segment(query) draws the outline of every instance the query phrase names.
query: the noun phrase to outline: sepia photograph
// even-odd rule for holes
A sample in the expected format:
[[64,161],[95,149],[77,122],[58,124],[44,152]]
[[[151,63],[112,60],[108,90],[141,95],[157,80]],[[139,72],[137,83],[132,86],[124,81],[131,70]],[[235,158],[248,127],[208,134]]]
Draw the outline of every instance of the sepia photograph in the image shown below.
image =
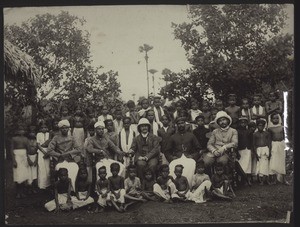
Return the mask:
[[104,5],[3,7],[4,117],[4,206],[5,224],[12,225],[179,224],[273,223],[294,224],[294,133],[295,127],[294,108],[294,4],[184,4],[178,5]]

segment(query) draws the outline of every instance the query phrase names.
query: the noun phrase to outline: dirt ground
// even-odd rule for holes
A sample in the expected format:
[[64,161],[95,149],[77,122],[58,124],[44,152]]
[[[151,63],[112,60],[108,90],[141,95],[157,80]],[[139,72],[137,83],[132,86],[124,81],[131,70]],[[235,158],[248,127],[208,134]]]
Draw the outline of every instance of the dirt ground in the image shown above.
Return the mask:
[[12,162],[7,160],[5,164],[6,173],[5,204],[6,224],[12,224],[33,225],[46,224],[51,225],[60,224],[169,224],[173,223],[182,224],[195,223],[246,222],[269,222],[284,223],[287,213],[291,209],[293,198],[293,186],[287,186],[279,184],[270,186],[266,185],[262,186],[255,184],[252,187],[244,186],[236,190],[237,197],[231,202],[221,201],[213,201],[202,204],[188,203],[175,203],[171,204],[155,202],[148,202],[141,204],[137,204],[129,208],[127,212],[123,213],[119,213],[111,209],[103,213],[88,213],[86,209],[82,208],[68,213],[64,212],[56,214],[45,211],[44,204],[51,199],[46,193],[42,193],[25,198],[16,200],[14,197],[15,193],[14,185],[12,179]]

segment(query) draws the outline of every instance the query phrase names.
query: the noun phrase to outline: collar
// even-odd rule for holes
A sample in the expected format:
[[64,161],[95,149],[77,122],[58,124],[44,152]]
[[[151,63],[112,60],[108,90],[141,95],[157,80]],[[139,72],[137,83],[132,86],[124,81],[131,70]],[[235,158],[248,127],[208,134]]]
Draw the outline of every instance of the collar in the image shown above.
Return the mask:
[[146,134],[141,133],[141,135],[143,138],[147,138],[149,133],[148,131]]
[[229,130],[230,126],[229,125],[225,128],[221,128],[220,126],[220,130],[223,132],[227,132]]

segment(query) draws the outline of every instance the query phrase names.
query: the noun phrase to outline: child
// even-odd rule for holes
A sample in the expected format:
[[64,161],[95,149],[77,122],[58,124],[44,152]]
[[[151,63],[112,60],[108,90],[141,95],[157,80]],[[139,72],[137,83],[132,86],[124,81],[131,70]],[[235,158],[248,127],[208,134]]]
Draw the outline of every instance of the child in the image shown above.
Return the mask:
[[272,127],[273,125],[271,119],[271,114],[275,113],[279,114],[279,125],[283,123],[282,122],[281,115],[283,111],[282,102],[280,100],[276,99],[276,93],[272,91],[272,92],[269,93],[269,102],[268,100],[265,104],[265,108],[267,116],[268,122],[268,127]]
[[[134,156],[134,154],[130,152],[129,153],[130,149],[133,139],[135,136],[136,135],[132,128],[130,127],[131,125],[131,118],[129,117],[125,117],[123,121],[123,128],[120,133],[119,136],[119,144],[121,149],[125,154],[123,158],[123,164],[124,164],[126,168],[131,164],[133,164]],[[117,159],[119,160],[122,158],[120,157]]]
[[219,128],[218,124],[214,121],[217,114],[219,112],[217,108],[213,107],[211,110],[211,120],[209,124],[209,128],[211,132],[215,129],[218,128]]
[[182,201],[186,200],[186,197],[189,190],[189,184],[187,178],[184,176],[182,176],[184,166],[179,164],[175,166],[175,168],[174,172],[176,176],[175,180],[174,178],[174,183],[176,187],[176,191],[172,196],[173,201],[175,200]]
[[239,117],[240,107],[236,105],[236,95],[234,94],[229,94],[228,99],[229,106],[225,108],[225,110],[230,117],[232,118],[232,122],[231,127],[236,129],[237,127]]
[[114,127],[114,131],[118,134],[119,134],[123,127],[122,115],[122,111],[121,110],[117,110],[115,114],[115,120],[113,122]]
[[252,184],[254,181],[254,177],[256,177],[257,181],[259,182],[259,177],[257,173],[257,163],[258,159],[255,149],[254,151],[253,142],[253,135],[256,130],[257,130],[256,123],[254,121],[250,121],[248,125],[249,133],[249,142],[251,145],[251,180]]
[[91,191],[91,182],[88,181],[88,173],[86,169],[87,168],[79,168],[78,174],[75,183],[75,191],[76,197],[73,197],[72,199],[73,205],[73,209],[76,209],[93,203],[94,201],[92,197],[90,197]]
[[102,115],[101,115],[98,117],[98,121],[102,121],[109,120],[107,119],[113,120],[113,118],[109,113],[108,107],[105,105],[102,107]]
[[161,125],[154,121],[155,117],[154,112],[151,108],[150,110],[146,111],[146,117],[149,121],[150,125],[150,133],[151,133],[157,136],[158,135],[157,133],[159,129],[161,126]]
[[146,118],[146,113],[150,108],[148,99],[144,98],[145,99],[141,100],[141,107],[143,108],[138,111],[139,117],[140,118]]
[[49,185],[50,187],[50,161],[49,157],[46,152],[47,152],[47,148],[50,141],[49,138],[49,134],[47,125],[44,122],[40,127],[40,132],[38,132],[36,138],[38,146],[39,144],[43,149],[44,150],[39,149],[38,152],[38,177],[37,181],[38,183],[38,187],[41,189],[46,189]]
[[252,146],[251,141],[252,133],[247,128],[248,123],[248,119],[245,117],[241,117],[240,119],[239,117],[238,137],[238,151],[240,155],[240,159],[238,161],[244,172],[247,176],[247,182],[250,187],[251,183],[251,181],[250,183],[251,177],[252,157],[251,150],[252,150]]
[[208,126],[211,120],[211,113],[209,103],[208,101],[204,100],[202,103],[202,112],[203,110],[202,114],[204,117],[204,123],[206,128],[208,128]]
[[197,128],[193,130],[193,133],[196,137],[200,145],[202,151],[203,153],[205,149],[206,151],[208,139],[207,135],[210,131],[209,129],[205,128],[204,123],[205,125],[205,119],[203,115],[201,114],[198,116],[197,116],[195,120],[197,125]]
[[260,94],[255,94],[253,97],[253,106],[250,110],[251,116],[251,120],[255,121],[256,123],[256,120],[262,118],[266,118],[266,114],[265,109],[262,105],[261,107],[261,98],[262,98]]
[[16,198],[24,198],[25,196],[24,192],[25,186],[26,181],[29,179],[29,167],[27,157],[28,141],[27,137],[24,136],[25,132],[25,130],[23,126],[19,125],[16,131],[16,133],[14,137],[12,137],[11,144],[11,155],[13,163],[13,177],[14,181],[16,184]]
[[92,135],[89,135],[88,128],[92,128],[97,121],[98,120],[95,116],[95,114],[93,108],[89,107],[88,109],[87,107],[86,113],[87,117],[85,122],[85,126],[87,130],[87,136],[85,137],[89,137]]
[[[109,119],[104,121],[107,132],[103,135],[107,138],[112,141],[115,146],[119,147],[119,137],[118,135],[114,130],[113,120]],[[110,156],[113,157],[114,160],[116,160],[118,159],[118,155],[111,150],[107,152],[110,152]]]
[[[192,124],[188,123],[187,120],[188,116],[188,112],[185,110],[181,110],[178,114],[177,121],[179,118],[183,119],[183,120],[185,123],[185,131],[191,132],[193,131],[192,128]],[[176,126],[176,132],[178,132],[178,128]]]
[[140,179],[136,176],[136,166],[132,165],[131,165],[127,167],[128,174],[128,178],[126,178],[124,182],[125,190],[126,193],[124,197],[129,200],[129,203],[126,203],[125,207],[124,205],[124,211],[130,205],[131,205],[137,202],[143,202],[147,201],[147,200],[143,198]]
[[160,159],[159,158],[160,164],[168,164],[168,162],[164,154],[169,140],[171,136],[175,133],[175,128],[171,126],[170,125],[170,119],[168,115],[163,115],[161,119],[162,125],[162,126],[160,129],[159,128],[157,133],[158,135],[161,139],[160,146],[161,146]]
[[276,174],[283,176],[283,180],[282,178],[284,184],[289,185],[285,178],[286,170],[285,161],[286,157],[285,151],[284,130],[283,126],[279,124],[280,118],[279,120],[280,117],[278,113],[274,113],[269,117],[271,117],[271,121],[274,126],[268,129],[269,132],[271,137],[271,149],[270,170],[270,176],[272,184],[276,184]]
[[218,99],[216,99],[215,102],[215,108],[219,111],[224,111],[224,105],[222,100]]
[[258,131],[253,134],[253,146],[258,158],[257,168],[257,172],[259,175],[260,180],[260,184],[263,185],[265,181],[265,183],[270,184],[267,178],[269,174],[269,168],[270,150],[270,146],[271,142],[270,137],[270,133],[266,131],[264,131],[264,128],[266,123],[264,119],[257,119],[256,122]]
[[175,123],[177,118],[178,118],[179,113],[183,108],[182,102],[179,100],[175,103],[175,108],[176,108],[175,112],[173,114],[173,123]]
[[[70,123],[71,117],[69,114],[69,111],[67,107],[68,106],[62,106],[61,109],[60,113],[60,117],[58,121],[64,120],[68,120]],[[71,133],[71,128],[68,133],[69,136]]]
[[86,130],[85,132],[86,126],[86,121],[80,106],[77,106],[75,110],[75,114],[74,115],[70,120],[71,130],[71,134],[76,140],[80,146],[83,146],[85,138],[86,138]]
[[[212,177],[211,180],[211,191],[214,196],[218,198],[229,200],[232,200],[232,197],[236,197],[235,196],[235,193],[234,193],[229,180],[225,173],[224,172],[224,168],[222,163],[216,163],[215,168],[215,173]],[[230,191],[232,192],[232,196],[231,198],[228,194],[229,190]]]
[[250,107],[249,102],[249,100],[247,98],[243,98],[242,101],[241,109],[240,110],[239,117],[246,117],[249,123],[251,120],[251,112],[249,108]]
[[153,191],[153,187],[156,182],[154,176],[153,171],[152,173],[151,169],[146,169],[144,172],[144,177],[142,183],[142,193],[143,197],[147,199],[148,200],[152,201],[156,201],[159,199]]
[[171,198],[173,194],[177,192],[176,186],[175,186],[173,177],[169,175],[170,171],[169,170],[169,166],[166,164],[164,164],[160,166],[160,170],[161,176],[160,175],[157,179],[157,181],[153,186],[153,192],[161,199],[165,202],[171,202]]
[[201,114],[202,114],[202,112],[199,108],[199,104],[198,104],[197,100],[193,100],[191,103],[191,108],[188,112],[189,116],[189,120],[191,124],[192,122],[192,128],[193,130],[197,127],[195,123],[195,118]]
[[57,213],[61,210],[71,210],[73,206],[71,199],[71,193],[72,187],[71,180],[68,176],[68,170],[65,168],[60,168],[58,171],[58,181],[56,181],[54,186],[55,194],[55,199],[50,201],[45,204],[45,208],[49,211],[51,211],[55,210],[55,213]]
[[[112,176],[108,178],[110,186],[110,192],[109,197],[111,202],[116,209],[120,212],[124,212],[124,208],[125,198],[124,199],[125,194],[124,183],[124,179],[123,177],[118,175],[118,174],[120,170],[120,165],[117,163],[112,163],[110,166],[110,171],[111,169]],[[120,203],[120,207],[118,204],[116,203]]]
[[136,134],[137,132],[137,126],[140,116],[139,118],[139,114],[135,109],[135,104],[133,100],[130,100],[127,102],[127,106],[129,110],[126,114],[126,117],[130,117],[131,119],[131,126],[135,132]]
[[96,208],[95,212],[103,212],[106,206],[109,199],[110,185],[109,181],[106,177],[107,175],[106,168],[107,167],[103,166],[98,169],[98,173],[99,179],[96,183],[96,191],[99,197],[98,198],[97,204],[100,205]]
[[27,157],[29,168],[29,176],[28,183],[30,186],[30,191],[29,189],[30,194],[31,192],[35,194],[38,192],[37,189],[37,174],[38,154],[37,149],[38,151],[38,145],[36,139],[35,133],[30,132],[28,136],[28,142]]
[[196,173],[193,175],[192,180],[192,185],[190,191],[187,195],[187,199],[196,203],[202,203],[207,201],[204,198],[205,194],[209,191],[211,186],[211,182],[209,177],[208,175],[204,173],[205,169],[204,161],[202,160],[200,160],[197,164]]
[[155,117],[155,122],[159,124],[160,126],[161,124],[161,119],[163,115],[165,115],[164,109],[161,106],[161,98],[160,96],[156,96],[154,97],[153,106],[154,104],[153,109]]

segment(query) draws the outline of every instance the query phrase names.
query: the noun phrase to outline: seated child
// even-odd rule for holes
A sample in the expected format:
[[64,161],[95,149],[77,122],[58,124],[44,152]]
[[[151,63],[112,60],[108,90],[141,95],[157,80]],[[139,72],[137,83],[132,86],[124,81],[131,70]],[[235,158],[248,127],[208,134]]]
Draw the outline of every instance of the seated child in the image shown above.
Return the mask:
[[88,205],[93,203],[95,201],[94,200],[91,196],[90,198],[91,190],[91,182],[88,181],[88,173],[86,168],[80,168],[75,182],[75,191],[76,197],[73,197],[72,199],[73,205],[73,209],[74,209]]
[[235,195],[231,186],[230,182],[228,178],[224,172],[224,167],[222,163],[216,163],[215,167],[215,171],[216,173],[212,176],[211,180],[212,186],[211,184],[211,188],[212,196],[213,194],[216,198],[227,199],[225,200],[230,200],[233,198],[227,195],[230,190],[232,192],[232,196],[235,197]]
[[97,205],[98,205],[95,211],[96,213],[105,211],[104,210],[104,209],[109,201],[109,197],[110,187],[109,181],[106,177],[107,175],[106,168],[107,167],[103,166],[98,169],[99,180],[97,180],[96,185],[96,193],[97,193],[99,197],[98,198]]
[[165,202],[171,202],[171,196],[177,191],[176,186],[175,186],[173,177],[168,174],[170,173],[169,166],[166,164],[164,164],[160,166],[160,170],[161,176],[160,175],[157,179],[157,184],[156,182],[153,186],[153,192]]
[[174,174],[175,172],[176,177],[174,180],[175,185],[177,190],[172,196],[172,200],[175,201],[182,201],[186,200],[186,196],[189,191],[189,184],[187,178],[184,176],[182,176],[184,166],[179,164],[175,166]]
[[196,203],[202,203],[207,201],[204,198],[205,195],[208,196],[206,193],[210,190],[211,184],[211,183],[210,179],[208,175],[204,173],[205,169],[204,161],[202,160],[200,160],[197,164],[196,172],[193,176],[192,181],[192,186],[189,193],[187,195],[187,199]]
[[129,200],[129,203],[126,203],[125,208],[124,206],[125,211],[128,206],[137,202],[143,202],[147,201],[147,200],[143,198],[142,194],[141,183],[140,179],[136,176],[136,166],[132,165],[129,165],[127,169],[128,173],[128,177],[127,177],[124,182],[126,195],[125,193],[125,199]]
[[[110,190],[109,197],[111,202],[116,209],[120,212],[124,212],[124,208],[125,198],[124,199],[125,194],[124,183],[124,179],[123,177],[118,175],[119,171],[120,171],[120,167],[119,163],[113,163],[110,165],[110,169],[112,174],[113,175],[108,178],[110,186]],[[119,203],[120,205],[116,204]]]
[[156,201],[159,199],[153,191],[153,187],[156,182],[154,176],[153,171],[152,173],[151,169],[146,169],[144,173],[144,177],[142,183],[142,193],[143,197],[147,199],[147,200]]
[[57,213],[61,210],[71,210],[73,206],[71,199],[71,191],[72,187],[71,180],[68,176],[68,170],[65,168],[60,168],[58,171],[58,176],[59,180],[55,182],[54,188],[55,192],[55,199],[50,201],[45,204],[45,208],[49,211],[51,211],[55,210],[55,213]]

